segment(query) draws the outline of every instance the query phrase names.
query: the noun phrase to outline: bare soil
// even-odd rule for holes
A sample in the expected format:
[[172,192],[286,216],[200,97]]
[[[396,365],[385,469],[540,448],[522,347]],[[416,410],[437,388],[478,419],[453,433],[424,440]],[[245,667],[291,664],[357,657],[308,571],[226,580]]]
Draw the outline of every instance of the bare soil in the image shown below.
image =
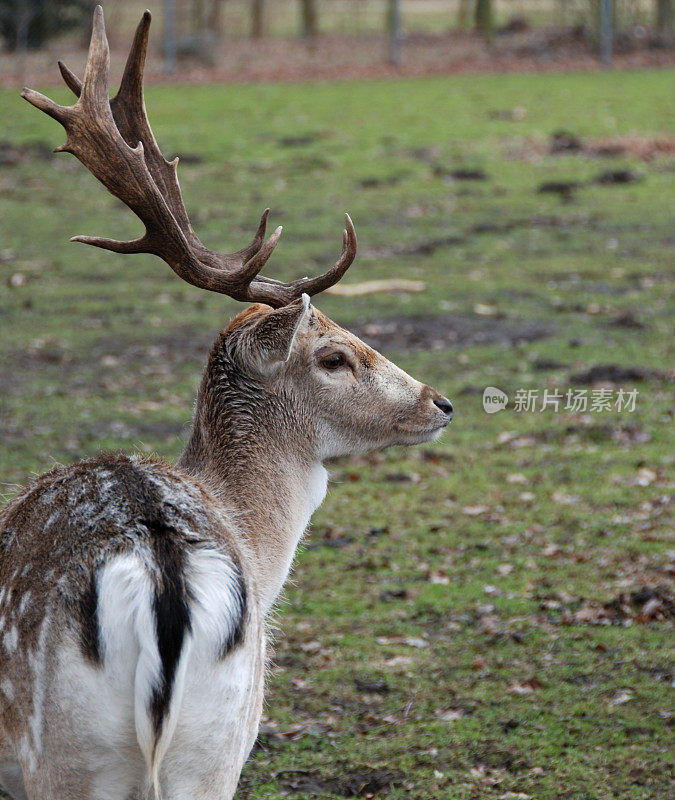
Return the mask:
[[550,336],[553,331],[551,326],[542,322],[467,315],[430,315],[394,316],[351,323],[349,329],[371,346],[386,353],[409,351],[439,351],[455,345],[468,345],[501,343],[508,345],[539,340]]
[[[226,38],[209,53],[208,63],[193,57],[181,61],[174,77],[163,74],[157,33],[154,38],[154,52],[150,55],[146,79],[148,83],[236,82],[328,80],[454,74],[521,72],[595,71],[602,69],[598,56],[589,47],[581,31],[544,29],[501,33],[488,43],[474,33],[411,34],[404,39],[401,66],[387,64],[385,37],[372,36],[321,35],[313,43],[297,39],[271,38],[255,40]],[[0,85],[59,85],[61,81],[55,62],[61,58],[77,72],[82,72],[85,54],[79,41],[62,40],[51,43],[42,51],[27,54],[22,63],[10,53],[0,53]],[[613,66],[619,70],[675,66],[675,49],[651,36],[640,39],[626,39],[614,55]],[[115,37],[111,41],[113,82],[118,79],[126,56],[126,43]]]

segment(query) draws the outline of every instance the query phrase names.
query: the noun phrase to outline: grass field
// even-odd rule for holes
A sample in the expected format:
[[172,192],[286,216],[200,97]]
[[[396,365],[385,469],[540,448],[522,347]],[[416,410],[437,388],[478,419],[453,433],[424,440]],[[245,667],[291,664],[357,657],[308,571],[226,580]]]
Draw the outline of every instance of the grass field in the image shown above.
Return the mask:
[[[266,272],[284,280],[325,269],[338,254],[343,211],[349,210],[359,231],[360,255],[344,283],[394,277],[426,281],[423,294],[318,298],[320,309],[361,333],[408,371],[453,398],[456,420],[438,445],[331,464],[333,487],[315,519],[280,611],[263,736],[242,777],[241,798],[336,797],[660,800],[672,794],[673,549],[671,508],[673,441],[671,288],[674,237],[673,72],[627,74],[474,77],[343,84],[175,87],[149,89],[148,106],[156,134],[166,154],[184,154],[180,175],[190,215],[207,246],[230,251],[243,245],[266,204],[286,232]],[[58,126],[7,91],[0,94],[0,241],[2,353],[0,479],[8,496],[34,473],[110,447],[178,455],[207,347],[237,304],[183,285],[158,259],[118,256],[68,243],[71,234],[136,235],[140,225],[69,156],[47,155],[63,138]],[[508,392],[580,389],[639,390],[635,411],[514,411],[485,414],[480,393],[489,384]],[[550,154],[551,135],[563,129],[580,138],[582,149]],[[610,147],[629,150],[613,157],[599,155]],[[459,168],[483,179],[452,177]]]

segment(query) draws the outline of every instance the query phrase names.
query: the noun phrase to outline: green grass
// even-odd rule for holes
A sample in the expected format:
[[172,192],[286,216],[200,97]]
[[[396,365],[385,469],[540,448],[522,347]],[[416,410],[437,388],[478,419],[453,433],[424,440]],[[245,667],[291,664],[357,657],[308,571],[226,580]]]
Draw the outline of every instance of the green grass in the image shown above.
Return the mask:
[[[664,371],[672,366],[671,285],[675,159],[664,154],[649,161],[547,155],[549,134],[564,127],[587,140],[600,137],[669,135],[675,123],[672,71],[568,76],[496,76],[312,85],[165,87],[147,91],[152,124],[165,152],[199,155],[204,161],[180,167],[184,196],[200,235],[210,247],[235,250],[246,240],[266,204],[286,232],[266,272],[284,280],[327,267],[338,255],[343,211],[350,210],[358,229],[361,253],[347,281],[396,276],[427,281],[424,294],[318,299],[317,305],[344,324],[400,314],[452,314],[487,331],[537,322],[551,331],[539,341],[386,351],[398,364],[454,399],[456,420],[438,445],[333,464],[333,488],[318,514],[282,606],[266,711],[270,727],[244,773],[241,797],[279,799],[295,783],[294,797],[336,797],[340,792],[321,780],[382,768],[387,798],[473,798],[508,797],[652,800],[672,791],[668,744],[672,737],[672,629],[633,606],[601,623],[601,605],[646,586],[672,588],[672,523],[667,502],[672,483],[672,399]],[[182,285],[160,261],[145,257],[125,258],[67,243],[77,232],[127,237],[138,233],[139,224],[68,155],[0,167],[2,379],[0,472],[7,494],[37,471],[108,448],[141,449],[177,456],[208,344],[237,304]],[[645,380],[620,382],[640,392],[634,413],[483,413],[480,392],[488,384],[507,390],[570,388],[571,376],[600,363],[651,369]],[[0,92],[1,138],[16,143],[63,141],[59,127],[8,92]],[[593,179],[608,169],[631,169],[642,179],[627,185],[599,186]],[[541,182],[579,181],[570,203],[536,191]],[[485,182],[448,181],[443,173],[461,167],[485,170]],[[457,242],[411,256],[396,250],[452,235]],[[313,135],[305,146],[284,146],[282,138]],[[642,328],[613,324],[632,316]]]

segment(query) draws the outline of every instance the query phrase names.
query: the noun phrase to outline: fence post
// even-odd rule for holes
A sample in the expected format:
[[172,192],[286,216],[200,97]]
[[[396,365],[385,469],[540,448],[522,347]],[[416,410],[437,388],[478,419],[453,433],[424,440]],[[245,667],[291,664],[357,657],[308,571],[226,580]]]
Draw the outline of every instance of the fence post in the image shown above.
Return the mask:
[[18,83],[25,83],[26,67],[26,55],[28,47],[28,31],[33,16],[27,2],[20,4],[18,15],[15,46],[15,72]]
[[601,0],[600,17],[600,42],[601,60],[604,66],[611,66],[612,60],[613,20],[612,22],[612,0]]
[[401,42],[402,38],[401,19],[401,5],[400,0],[389,0],[389,26],[389,62],[394,65],[399,66],[401,62]]
[[176,21],[175,0],[164,0],[164,44],[165,72],[170,75],[175,72],[176,64]]

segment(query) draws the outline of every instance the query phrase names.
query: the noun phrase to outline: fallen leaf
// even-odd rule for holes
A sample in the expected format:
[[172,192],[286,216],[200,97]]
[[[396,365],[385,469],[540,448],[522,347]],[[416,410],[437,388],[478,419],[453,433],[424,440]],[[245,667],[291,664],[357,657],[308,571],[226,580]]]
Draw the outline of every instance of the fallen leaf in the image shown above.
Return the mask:
[[421,638],[417,637],[406,637],[403,643],[408,646],[422,649],[428,647],[429,643],[425,640]]
[[476,505],[472,506],[465,506],[461,508],[463,514],[470,516],[477,516],[486,512],[489,510],[489,507],[484,505]]
[[641,468],[635,477],[629,480],[629,485],[633,485],[645,487],[648,486],[657,479],[657,474],[653,471],[647,468]]
[[385,666],[393,668],[407,666],[411,665],[415,662],[411,657],[407,656],[399,655],[401,656],[396,656],[384,661]]
[[556,491],[552,495],[552,500],[559,504],[572,505],[576,504],[580,502],[580,497],[576,495],[570,495],[563,492]]
[[15,273],[9,277],[7,281],[7,285],[11,288],[18,288],[24,286],[26,282],[26,278],[24,274],[20,273]]
[[536,676],[532,676],[532,677],[512,684],[507,688],[507,692],[518,695],[523,695],[531,693],[541,688],[542,685]]
[[499,312],[497,306],[480,303],[476,303],[473,308],[475,314],[483,316],[496,316]]
[[465,715],[463,709],[459,708],[450,708],[445,710],[437,709],[434,714],[440,719],[447,722],[453,722],[461,718]]
[[614,694],[610,701],[611,705],[622,705],[628,702],[634,698],[630,690],[620,690]]
[[543,555],[547,557],[554,557],[558,555],[561,551],[561,547],[555,543],[551,543],[546,545],[543,551]]
[[577,610],[574,615],[574,621],[583,623],[597,621],[603,610],[598,607],[590,605],[586,605]]

